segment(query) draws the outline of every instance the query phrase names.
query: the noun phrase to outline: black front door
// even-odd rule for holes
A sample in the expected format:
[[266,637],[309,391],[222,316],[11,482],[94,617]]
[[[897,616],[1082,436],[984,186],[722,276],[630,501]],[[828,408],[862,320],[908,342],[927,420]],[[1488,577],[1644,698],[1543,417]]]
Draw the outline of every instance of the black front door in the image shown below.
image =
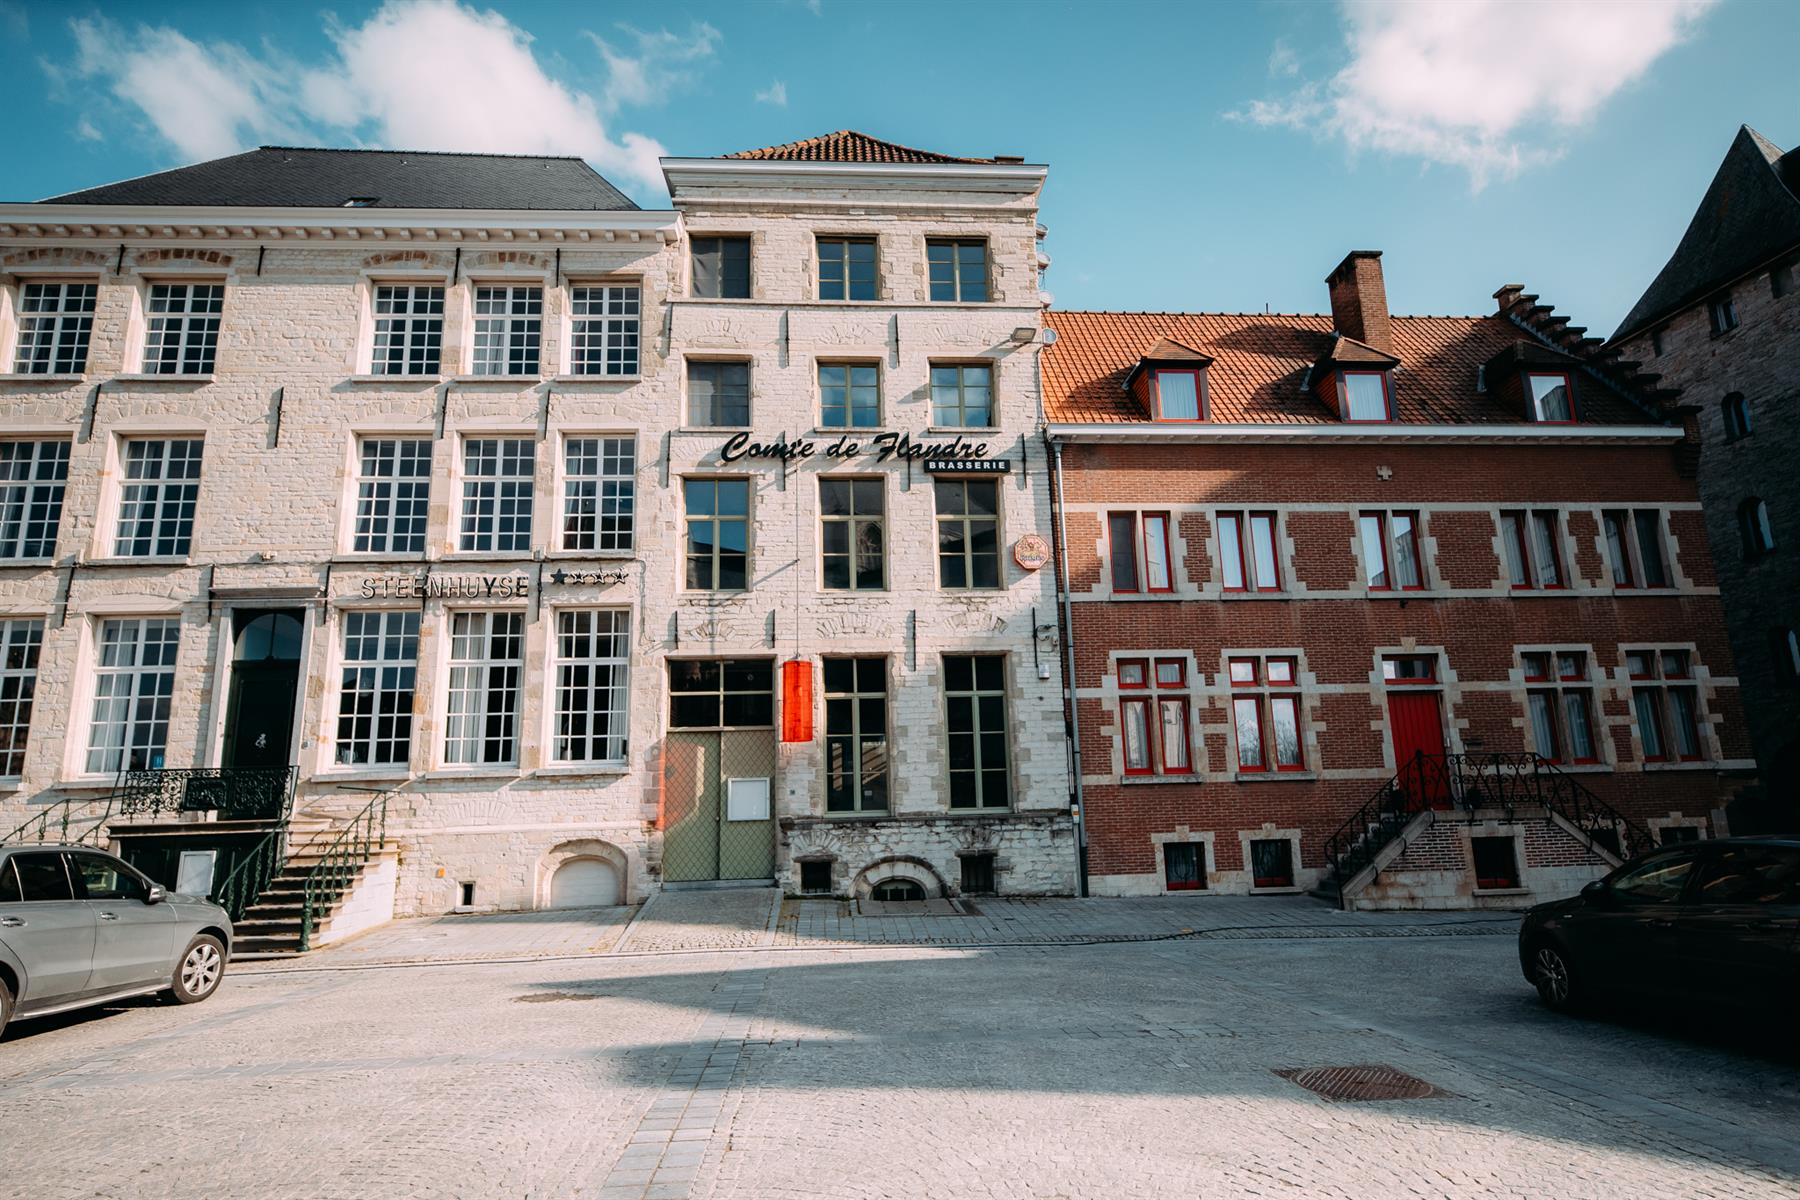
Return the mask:
[[301,618],[298,611],[240,610],[234,614],[234,647],[224,734],[222,765],[231,768],[284,767],[291,763],[292,730],[300,673]]

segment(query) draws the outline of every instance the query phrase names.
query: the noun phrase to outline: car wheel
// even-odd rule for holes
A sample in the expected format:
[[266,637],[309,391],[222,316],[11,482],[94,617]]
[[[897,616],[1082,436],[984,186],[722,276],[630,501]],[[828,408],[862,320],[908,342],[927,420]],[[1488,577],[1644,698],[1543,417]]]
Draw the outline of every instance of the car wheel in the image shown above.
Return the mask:
[[1551,942],[1539,942],[1531,952],[1531,965],[1533,981],[1544,1004],[1554,1011],[1567,1012],[1577,1009],[1582,998],[1575,973],[1563,948]]
[[4,1032],[12,1014],[14,1002],[14,998],[10,989],[4,980],[0,978],[0,1033]]
[[203,934],[193,938],[177,963],[172,979],[171,991],[176,1001],[183,1004],[197,1003],[206,999],[215,991],[221,981],[225,964],[223,945],[215,936]]

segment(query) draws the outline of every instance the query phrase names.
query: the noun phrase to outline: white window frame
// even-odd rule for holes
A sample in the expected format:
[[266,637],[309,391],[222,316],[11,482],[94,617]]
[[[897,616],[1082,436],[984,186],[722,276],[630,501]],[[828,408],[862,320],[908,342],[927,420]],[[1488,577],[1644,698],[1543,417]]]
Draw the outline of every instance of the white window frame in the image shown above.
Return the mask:
[[[538,442],[534,434],[505,430],[469,430],[461,433],[457,447],[456,472],[457,511],[454,550],[457,554],[528,555],[533,547],[536,530],[535,511]],[[509,498],[516,505],[519,497],[516,493],[510,497],[502,495],[506,485],[516,485],[521,481],[526,482],[523,540],[516,528],[508,536],[515,544],[501,547],[501,503]],[[496,474],[471,474],[469,470],[469,450],[472,442],[495,442]],[[531,447],[531,469],[529,474],[504,473],[508,443],[516,443]],[[480,530],[481,514],[469,512],[470,502],[482,499],[474,492],[484,483],[493,483],[492,510],[486,517],[489,527],[485,535]],[[471,541],[480,541],[485,536],[489,545],[470,545]],[[510,517],[516,522],[520,514],[515,510]]]
[[[72,457],[72,440],[66,437],[25,436],[0,439],[0,446],[30,447],[27,457],[15,457],[0,463],[0,561],[13,563],[54,560],[67,493],[67,479]],[[47,537],[33,539],[25,536],[34,523],[31,512],[40,507],[47,513],[42,521]],[[60,477],[46,480],[40,476],[45,467],[61,469]],[[35,542],[43,552],[29,555],[23,551]],[[46,455],[46,447],[62,447],[62,453]]]
[[[106,558],[121,560],[184,560],[192,555],[200,485],[205,475],[205,435],[168,431],[143,431],[118,434],[115,448],[117,457],[111,521],[105,531]],[[170,452],[175,442],[199,446],[198,455],[179,461],[196,463],[196,473],[190,477],[172,477],[165,474],[134,480],[128,475],[132,466],[131,447],[136,444],[159,444],[163,447],[155,460],[164,471],[172,461]],[[144,501],[132,499],[136,489],[152,497],[150,523],[151,550],[140,554],[124,548],[127,526],[127,505]],[[186,530],[175,539],[183,543],[180,549],[165,552],[158,549],[164,538],[164,523],[181,524],[180,507],[185,504],[192,507],[186,518]],[[174,517],[164,511],[172,502],[177,507]],[[191,488],[191,497],[179,495]]]
[[[148,276],[143,283],[144,333],[140,356],[140,370],[146,375],[208,379],[216,371],[219,339],[228,283],[221,277],[177,274]],[[183,308],[159,313],[154,307],[158,288],[186,288]],[[155,354],[159,341],[159,322],[164,334],[175,330],[177,352],[172,369],[164,369],[162,356]],[[218,288],[217,309],[194,309],[196,288]],[[198,347],[204,354],[204,370],[187,370],[193,347]]]
[[[370,335],[368,349],[363,358],[370,376],[401,379],[433,379],[442,375],[445,334],[451,290],[441,277],[414,278],[378,276],[368,280]],[[380,353],[384,324],[390,324],[400,331],[402,350],[399,370],[391,370]],[[406,310],[383,314],[379,308],[382,289],[406,289],[408,306]],[[435,342],[435,352],[429,367],[414,368],[413,342],[422,332],[427,344]],[[435,313],[417,311],[418,294],[423,288],[437,291],[437,309]],[[435,336],[431,328],[435,320]]]
[[[115,776],[128,769],[162,769],[166,764],[173,710],[174,683],[180,660],[182,623],[178,614],[138,615],[108,615],[94,617],[92,659],[88,671],[87,703],[81,750],[82,776]],[[135,626],[128,662],[106,665],[107,632],[110,627]],[[156,645],[170,648],[168,662],[144,663],[144,650],[153,624],[159,636]],[[164,704],[159,718],[141,722],[138,709],[147,698],[154,704],[159,696]],[[124,703],[124,718],[101,721],[101,704]],[[101,745],[97,740],[104,729],[119,728],[121,737],[117,745]],[[103,680],[123,680],[122,692],[102,697]],[[161,742],[141,738],[143,729],[154,729],[161,726]],[[140,767],[129,766],[132,751],[141,749],[145,759]],[[145,692],[145,682],[155,676],[161,680],[153,691]]]
[[[471,378],[486,380],[534,380],[542,375],[545,348],[544,337],[551,289],[541,277],[494,276],[471,279],[469,284],[468,341],[468,373]],[[482,292],[503,291],[509,310],[520,290],[536,290],[538,303],[536,313],[507,312],[491,314],[481,314]],[[486,331],[487,336],[502,335],[500,363],[506,370],[483,370],[481,339],[484,335],[484,323],[498,327]],[[531,338],[535,324],[535,349],[530,358],[530,370],[511,370],[513,340],[518,337]]]
[[[527,630],[524,610],[508,608],[445,609],[443,619],[441,738],[438,744],[439,764],[448,769],[490,769],[514,767],[520,762],[524,728],[524,674]],[[488,718],[507,711],[493,707],[497,698],[510,705],[510,755],[500,758],[487,758]],[[502,621],[516,626],[511,635],[516,641],[516,656],[494,655],[495,638],[509,636],[496,629]],[[476,653],[459,655],[459,638],[479,638]],[[469,706],[459,711],[458,696]],[[510,685],[506,681],[505,672],[512,671]]]
[[[420,641],[423,630],[422,613],[416,608],[356,608],[339,611],[332,632],[332,690],[336,698],[325,735],[319,740],[327,758],[323,766],[324,773],[362,773],[407,774],[416,751],[419,725],[414,711],[421,681]],[[357,689],[355,694],[374,696],[376,701],[370,717],[370,758],[363,762],[342,760],[343,747],[362,744],[359,738],[346,741],[341,737],[345,710],[345,671],[372,666],[378,671],[373,689]],[[404,705],[392,709],[407,716],[407,736],[404,756],[398,759],[378,761],[372,755],[383,739],[376,736],[376,724],[381,718],[381,697],[403,695],[409,697]],[[346,652],[353,621],[360,626],[365,618],[376,618],[377,632],[358,636],[375,638],[378,658],[350,658]],[[411,688],[385,687],[380,672],[389,669],[385,664],[394,664],[394,669],[411,668]],[[393,638],[403,647],[408,634],[404,622],[412,617],[412,656],[388,658],[384,652]],[[397,617],[400,629],[393,629]]]
[[[556,490],[560,503],[553,549],[559,554],[598,556],[629,555],[635,551],[638,511],[636,487],[637,439],[634,432],[565,431],[556,460]],[[576,484],[594,484],[593,511],[587,518],[593,522],[593,546],[571,545],[571,520],[579,516],[576,506],[587,501],[573,494]],[[600,470],[593,474],[575,474],[569,469],[573,442],[597,442],[595,461]],[[616,544],[608,546],[602,531],[609,504],[614,507],[614,517],[624,523],[623,536],[614,538]],[[609,443],[622,443],[629,457],[629,470],[622,474],[605,470],[608,464],[617,461],[617,454],[609,454]]]
[[[592,605],[572,605],[553,609],[550,614],[549,653],[551,672],[545,708],[547,759],[553,767],[590,767],[623,768],[628,765],[631,739],[631,611],[627,608]],[[583,712],[590,723],[590,731],[580,739],[591,748],[594,742],[604,741],[608,748],[617,747],[616,755],[574,757],[563,754],[562,720],[575,711],[564,706],[569,685],[564,680],[564,671],[575,666],[613,669],[613,682],[607,689],[597,687],[593,673],[582,693],[590,702]],[[584,656],[571,656],[564,653],[564,636],[587,637],[593,650],[609,642],[618,654],[590,653]],[[564,635],[564,619],[585,616],[594,619],[591,633]],[[602,736],[591,732],[595,718],[603,711],[610,717],[609,733]],[[613,706],[602,711],[591,703],[593,697],[604,690],[614,698]],[[613,627],[603,634],[598,627],[603,616]]]
[[30,736],[35,707],[35,691],[41,660],[45,622],[42,617],[0,617],[0,735],[4,735],[0,751],[0,779],[16,780],[22,777],[30,748]]
[[[643,371],[644,283],[639,279],[600,279],[573,279],[566,284],[567,310],[563,376],[574,379],[628,380],[641,378]],[[583,369],[582,353],[584,337],[596,340],[594,369]],[[599,293],[599,312],[583,313],[578,310],[582,293]],[[615,304],[630,311],[611,312]],[[614,369],[615,351],[621,369]]]
[[[98,307],[99,277],[95,275],[60,275],[18,278],[15,287],[12,327],[6,340],[4,369],[17,375],[39,377],[81,376],[87,373],[92,351],[92,329]],[[30,332],[39,327],[48,327],[51,353],[44,369],[37,369],[36,361],[25,358]],[[55,309],[33,310],[27,308],[27,293],[34,288],[58,289],[59,304]],[[71,288],[88,288],[93,290],[85,308],[68,306]]]
[[[436,449],[430,431],[360,432],[351,438],[350,489],[346,501],[347,515],[345,534],[342,540],[346,553],[362,556],[415,558],[422,556],[430,545],[430,523],[429,514]],[[424,475],[410,476],[398,474],[370,475],[366,473],[367,459],[365,448],[370,443],[393,443],[396,455],[390,460],[397,470],[400,462],[399,451],[404,444],[415,443],[425,446]],[[399,488],[416,483],[423,483],[423,496],[412,497],[411,503],[423,503],[423,511],[419,513],[419,546],[415,549],[395,549],[392,544]],[[362,530],[363,521],[378,519],[382,525],[384,542],[380,548],[358,546],[365,534]],[[365,512],[365,503],[374,504],[378,498],[365,495],[365,488],[386,484],[385,513]]]

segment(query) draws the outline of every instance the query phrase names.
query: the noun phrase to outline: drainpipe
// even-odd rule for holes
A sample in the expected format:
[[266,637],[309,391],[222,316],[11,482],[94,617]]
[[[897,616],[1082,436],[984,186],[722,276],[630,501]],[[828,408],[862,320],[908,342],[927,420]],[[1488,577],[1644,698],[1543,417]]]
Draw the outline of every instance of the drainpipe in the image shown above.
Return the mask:
[[1057,539],[1058,585],[1063,612],[1067,683],[1069,699],[1068,708],[1074,794],[1072,816],[1076,841],[1078,896],[1088,897],[1087,845],[1083,807],[1082,760],[1076,685],[1076,663],[1066,538],[1066,514],[1064,503],[1061,444],[1051,438],[1046,429],[1045,438],[1052,451],[1055,472],[1054,529]]

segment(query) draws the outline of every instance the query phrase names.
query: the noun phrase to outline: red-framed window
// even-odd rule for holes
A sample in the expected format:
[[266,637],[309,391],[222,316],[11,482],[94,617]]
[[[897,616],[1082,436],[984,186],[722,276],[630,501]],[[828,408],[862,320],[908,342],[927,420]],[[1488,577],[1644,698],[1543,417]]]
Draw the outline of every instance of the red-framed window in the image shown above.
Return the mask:
[[1523,677],[1527,685],[1527,713],[1535,752],[1545,760],[1556,763],[1594,764],[1600,761],[1593,725],[1593,698],[1587,666],[1587,653],[1578,650],[1521,651],[1520,658]]
[[1171,517],[1166,513],[1113,513],[1108,516],[1109,554],[1112,592],[1117,593],[1165,593],[1173,590],[1171,542],[1169,529]]
[[1662,534],[1662,519],[1659,510],[1604,510],[1601,516],[1614,587],[1625,589],[1668,587],[1672,585]]
[[1699,697],[1689,652],[1682,649],[1643,649],[1626,651],[1627,673],[1633,683],[1633,712],[1644,762],[1701,761],[1705,756],[1700,736]]
[[1294,843],[1288,838],[1252,839],[1249,844],[1252,883],[1255,888],[1286,888],[1294,886]]
[[1373,591],[1418,590],[1423,588],[1423,572],[1417,533],[1418,519],[1417,512],[1365,512],[1359,515],[1359,531],[1367,586]]
[[1434,685],[1437,681],[1436,665],[1437,661],[1436,655],[1395,655],[1384,657],[1382,662],[1383,678],[1386,685]]
[[1207,401],[1205,376],[1203,370],[1193,369],[1159,368],[1154,371],[1151,380],[1155,417],[1158,422],[1189,423],[1205,421],[1207,417]]
[[1120,701],[1120,724],[1124,774],[1135,776],[1160,775],[1188,775],[1194,772],[1188,717],[1189,703],[1184,660],[1171,658],[1120,659],[1117,666]]
[[1577,421],[1572,376],[1563,372],[1528,372],[1526,378],[1527,392],[1531,401],[1532,418],[1535,423],[1568,424]]
[[1554,510],[1507,510],[1500,513],[1502,538],[1509,581],[1514,589],[1561,590],[1565,585],[1561,561],[1561,539],[1558,515]]
[[1216,518],[1223,590],[1227,592],[1278,592],[1282,586],[1279,560],[1278,517],[1273,511],[1221,512]]
[[1496,836],[1472,836],[1470,842],[1477,889],[1494,890],[1517,889],[1521,886],[1516,840],[1510,835]]
[[1207,886],[1206,845],[1200,842],[1169,842],[1163,844],[1166,890],[1205,890]]
[[1297,662],[1292,657],[1270,656],[1229,657],[1227,671],[1239,770],[1247,773],[1304,771],[1305,767],[1301,721],[1301,699],[1297,692],[1286,690],[1297,687]]
[[1392,420],[1391,383],[1387,371],[1343,370],[1338,374],[1338,387],[1341,415],[1346,422],[1386,422]]

